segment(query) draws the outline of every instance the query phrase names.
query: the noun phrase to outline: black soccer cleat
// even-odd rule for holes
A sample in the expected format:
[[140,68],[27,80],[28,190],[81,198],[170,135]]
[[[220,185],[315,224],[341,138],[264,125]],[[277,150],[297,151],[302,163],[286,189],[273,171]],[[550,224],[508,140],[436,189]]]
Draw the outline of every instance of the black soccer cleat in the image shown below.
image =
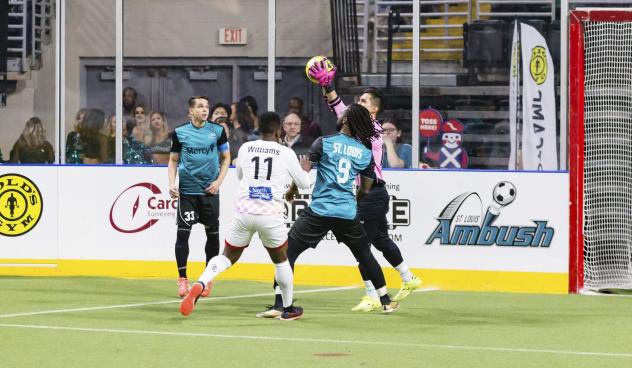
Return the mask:
[[280,318],[280,320],[290,321],[291,320],[295,320],[301,318],[303,314],[303,308],[299,306],[295,306],[291,305],[290,307],[284,308]]

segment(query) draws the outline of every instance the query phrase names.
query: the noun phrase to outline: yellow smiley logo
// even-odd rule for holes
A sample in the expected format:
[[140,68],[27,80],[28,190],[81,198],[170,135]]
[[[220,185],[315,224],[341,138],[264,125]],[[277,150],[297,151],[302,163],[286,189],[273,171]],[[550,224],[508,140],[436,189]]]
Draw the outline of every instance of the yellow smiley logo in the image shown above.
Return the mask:
[[5,174],[0,177],[0,235],[9,236],[19,236],[26,233],[35,227],[41,217],[43,206],[42,197],[38,187],[31,180],[24,176],[17,174]]
[[537,46],[532,50],[532,54],[530,62],[530,72],[532,77],[536,84],[541,85],[546,81],[547,77],[547,53],[545,47]]

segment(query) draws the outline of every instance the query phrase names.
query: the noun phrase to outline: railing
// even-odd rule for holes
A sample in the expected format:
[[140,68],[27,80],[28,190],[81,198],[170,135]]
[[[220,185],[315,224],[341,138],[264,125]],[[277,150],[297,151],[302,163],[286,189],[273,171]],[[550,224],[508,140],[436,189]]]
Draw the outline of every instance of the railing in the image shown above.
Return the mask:
[[[450,53],[463,53],[463,48],[458,41],[463,41],[462,28],[462,23],[470,23],[474,20],[507,17],[546,18],[554,21],[556,16],[556,0],[418,0],[421,8],[420,17],[420,51],[427,54]],[[366,60],[378,60],[383,63],[387,60],[389,36],[388,31],[389,9],[396,7],[400,9],[400,16],[405,19],[405,24],[399,26],[399,31],[392,36],[392,41],[399,45],[391,52],[395,54],[412,53],[412,47],[401,47],[402,44],[412,44],[412,8],[413,0],[390,1],[384,0],[360,0],[356,2],[358,18],[359,40],[362,47],[358,50],[362,56],[363,63],[362,68],[363,72],[377,71],[377,62],[369,66]]]
[[39,69],[41,66],[41,61],[43,45],[50,40],[52,29],[52,23],[54,4],[54,0],[9,0],[8,29],[8,35],[7,39],[8,43],[7,51],[8,55],[8,71],[21,73],[31,69]]
[[31,25],[30,29],[31,35],[30,39],[31,53],[31,69],[37,69],[41,67],[41,62],[43,43],[50,40],[51,26],[51,22],[53,7],[53,0],[31,0]]
[[[520,17],[526,17],[549,18],[555,21],[556,0],[478,0],[476,3],[476,10],[477,19],[481,19],[481,17],[509,17],[513,18]],[[496,6],[514,6],[516,5],[524,5],[525,9],[516,10],[515,8],[510,11],[508,9],[502,10],[493,8]],[[492,10],[488,11],[481,10],[481,6],[486,4],[491,5]]]
[[356,4],[356,0],[330,0],[331,8],[332,42],[334,63],[338,66],[339,70],[338,75],[342,77],[352,77],[356,78],[356,82],[360,85],[360,62],[357,15]]
[[15,71],[20,72],[25,70],[27,63],[27,8],[26,0],[9,0],[9,6],[8,43],[7,51],[8,55],[8,72]]

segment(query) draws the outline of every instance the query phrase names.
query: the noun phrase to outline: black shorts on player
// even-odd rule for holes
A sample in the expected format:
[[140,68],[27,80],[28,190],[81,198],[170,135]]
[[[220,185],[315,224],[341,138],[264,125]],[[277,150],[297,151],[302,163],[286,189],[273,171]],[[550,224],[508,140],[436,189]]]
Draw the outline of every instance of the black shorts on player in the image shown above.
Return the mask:
[[359,248],[363,246],[369,247],[363,240],[366,235],[363,227],[361,223],[357,218],[353,220],[348,220],[331,217],[325,217],[317,215],[310,208],[306,208],[300,215],[289,231],[288,237],[295,239],[302,245],[303,251],[308,248],[315,248],[325,235],[331,230],[338,242],[346,244],[350,249]]
[[180,194],[178,203],[177,223],[179,229],[189,229],[196,223],[200,223],[211,228],[218,228],[219,224],[219,195],[192,195]]

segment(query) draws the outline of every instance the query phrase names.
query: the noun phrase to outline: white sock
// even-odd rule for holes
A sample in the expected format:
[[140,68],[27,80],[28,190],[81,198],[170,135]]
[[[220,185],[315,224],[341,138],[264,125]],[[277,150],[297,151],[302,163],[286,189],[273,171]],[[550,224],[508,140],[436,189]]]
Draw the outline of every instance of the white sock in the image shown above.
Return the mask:
[[411,281],[414,275],[413,274],[409,269],[406,263],[402,262],[401,264],[395,267],[395,269],[399,272],[403,282],[407,282]]
[[223,255],[219,255],[212,258],[209,262],[206,268],[202,274],[199,278],[198,281],[202,282],[206,285],[218,275],[222,272],[231,267],[232,265],[231,261],[227,257]]
[[275,278],[280,288],[282,296],[283,302],[283,308],[288,307],[292,304],[293,290],[293,273],[289,261],[284,261],[284,262],[275,264]]
[[376,299],[380,298],[379,297],[376,290],[374,286],[370,280],[366,280],[364,281],[365,285],[366,295],[369,297]]
[[279,285],[278,284],[275,288],[275,295],[277,295],[282,294],[281,289]]
[[386,286],[382,286],[384,287],[377,289],[377,293],[380,297],[386,295],[388,290]]

